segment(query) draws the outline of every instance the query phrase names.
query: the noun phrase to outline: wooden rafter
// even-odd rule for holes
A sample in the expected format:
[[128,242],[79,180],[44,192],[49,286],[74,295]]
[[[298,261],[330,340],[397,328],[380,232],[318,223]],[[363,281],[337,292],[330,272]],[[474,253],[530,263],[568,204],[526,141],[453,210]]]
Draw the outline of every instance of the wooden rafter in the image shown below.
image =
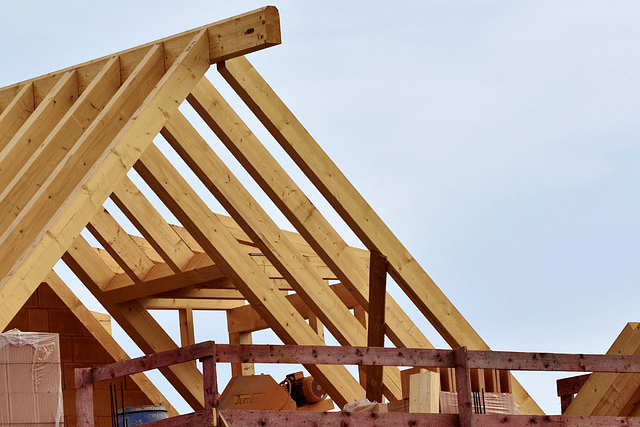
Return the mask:
[[[330,224],[319,212],[294,181],[277,162],[206,78],[201,80],[188,99],[191,104],[250,174],[344,285],[358,298],[361,305],[368,310],[368,269]],[[397,346],[433,348],[427,339],[390,295],[387,295],[387,334]]]
[[[287,238],[281,233],[279,228],[192,126],[181,113],[176,113],[161,133],[173,147],[253,241],[259,242],[258,246],[297,293],[328,328],[341,345],[361,346],[366,345],[366,332],[326,283]],[[397,400],[401,398],[399,371],[396,376],[385,381],[389,399]]]
[[[136,170],[220,268],[260,313],[283,342],[288,343],[322,345],[318,336],[279,292],[271,286],[269,279],[250,257],[240,248],[238,243],[198,196],[188,191],[189,187],[187,183],[156,147],[152,145],[145,152],[136,165]],[[361,388],[346,369],[306,366],[317,380],[321,382],[333,399],[344,404],[363,394]]]
[[[133,340],[140,349],[147,354],[178,348],[175,343],[139,302],[135,301],[128,302],[117,305],[110,301],[99,288],[99,284],[108,282],[114,273],[104,264],[90,245],[80,235],[64,255],[63,260],[109,313]],[[190,406],[196,410],[202,408],[202,390],[198,387],[201,383],[201,373],[194,367],[179,365],[161,372],[176,389]]]
[[182,272],[194,254],[154,207],[148,199],[143,195],[129,178],[125,177],[111,196],[112,199],[121,210],[160,255],[174,273]]

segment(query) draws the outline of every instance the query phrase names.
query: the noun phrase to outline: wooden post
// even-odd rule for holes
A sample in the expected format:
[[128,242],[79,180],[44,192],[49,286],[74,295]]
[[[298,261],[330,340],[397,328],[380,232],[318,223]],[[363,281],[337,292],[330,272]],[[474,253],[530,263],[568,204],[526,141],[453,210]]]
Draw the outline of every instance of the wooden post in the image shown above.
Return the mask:
[[92,368],[77,368],[75,371],[76,406],[77,418],[77,423],[78,427],[94,427],[93,387],[92,374]]
[[467,347],[460,347],[454,350],[455,370],[458,404],[459,412],[460,427],[473,427],[473,419],[471,382],[467,351]]
[[218,405],[217,375],[215,363],[215,356],[212,356],[201,359],[203,366],[203,375],[205,407],[206,409],[215,408],[217,409]]
[[[370,255],[369,300],[369,317],[367,333],[369,347],[384,347],[385,329],[385,319],[387,262],[387,258],[382,254],[372,251]],[[371,401],[382,402],[383,390],[383,368],[380,364],[379,366],[371,366],[367,369],[366,382],[366,397]]]

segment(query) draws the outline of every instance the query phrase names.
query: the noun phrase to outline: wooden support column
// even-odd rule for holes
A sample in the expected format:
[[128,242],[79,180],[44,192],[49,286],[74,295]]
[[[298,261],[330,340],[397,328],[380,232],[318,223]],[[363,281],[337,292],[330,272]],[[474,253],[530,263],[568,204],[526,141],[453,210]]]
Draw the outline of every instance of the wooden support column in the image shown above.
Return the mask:
[[[248,376],[255,375],[255,368],[253,363],[231,363],[231,373],[232,377],[241,376]],[[232,333],[229,333],[229,344],[253,344],[252,340],[252,336],[251,332],[236,332]]]
[[76,407],[76,411],[78,415],[77,422],[78,427],[94,427],[94,404],[93,393],[92,368],[77,368],[75,372]]
[[459,411],[460,427],[473,427],[472,393],[470,372],[466,347],[461,347],[454,350],[455,369],[458,405]]
[[[189,345],[195,344],[195,336],[193,314],[193,308],[184,308],[178,310],[179,319],[180,337],[181,341],[180,343],[181,347],[185,347]],[[196,363],[195,360],[191,362],[195,367]],[[144,307],[144,303],[141,303]],[[147,309],[149,308],[145,306]]]
[[[369,292],[369,303],[368,342],[368,347],[384,347],[385,332],[385,307],[387,264],[387,260],[385,256],[376,252],[371,252],[370,265]],[[367,370],[367,388],[366,386],[367,398],[369,401],[382,402],[383,386],[382,388],[383,366],[370,366]]]

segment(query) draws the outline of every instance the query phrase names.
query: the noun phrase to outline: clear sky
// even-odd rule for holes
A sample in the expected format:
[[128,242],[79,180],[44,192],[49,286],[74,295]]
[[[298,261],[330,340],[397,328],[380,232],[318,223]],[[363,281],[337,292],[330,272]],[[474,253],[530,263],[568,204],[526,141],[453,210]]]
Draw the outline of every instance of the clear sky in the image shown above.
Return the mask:
[[[312,2],[284,0],[274,4],[280,9],[283,44],[251,55],[252,62],[493,350],[604,353],[628,321],[637,321],[640,191],[640,89],[640,3],[633,1],[473,1],[334,1]],[[0,86],[5,86],[267,5],[253,1],[27,1],[0,3]],[[571,375],[526,374],[518,377],[547,413],[560,413],[554,378]],[[444,346],[427,323],[421,321],[427,336],[437,345]],[[352,236],[348,242],[361,246]]]

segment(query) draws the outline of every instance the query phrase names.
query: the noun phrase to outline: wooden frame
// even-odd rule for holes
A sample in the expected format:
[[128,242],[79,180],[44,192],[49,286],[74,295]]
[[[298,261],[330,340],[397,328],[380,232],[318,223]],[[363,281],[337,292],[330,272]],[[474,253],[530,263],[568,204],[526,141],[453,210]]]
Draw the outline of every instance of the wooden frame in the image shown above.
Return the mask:
[[[248,426],[255,425],[296,425],[301,426],[336,425],[373,426],[382,424],[393,426],[409,425],[414,426],[424,425],[440,427],[472,427],[476,424],[489,427],[538,425],[559,427],[564,426],[600,426],[609,425],[640,426],[640,420],[616,417],[584,417],[474,414],[471,403],[470,369],[496,369],[550,371],[582,371],[640,373],[640,356],[624,356],[507,352],[471,351],[463,347],[453,350],[405,349],[399,354],[398,350],[373,347],[356,348],[352,347],[299,346],[218,345],[210,341],[174,350],[95,368],[76,369],[78,427],[93,427],[93,383],[199,359],[203,362],[205,406],[202,411],[156,422],[157,427],[220,425]],[[366,414],[295,412],[235,411],[219,410],[216,374],[216,363],[237,363],[241,362],[280,363],[315,363],[328,364],[417,366],[455,368],[458,385],[458,415],[434,414],[405,414],[383,413]]]

